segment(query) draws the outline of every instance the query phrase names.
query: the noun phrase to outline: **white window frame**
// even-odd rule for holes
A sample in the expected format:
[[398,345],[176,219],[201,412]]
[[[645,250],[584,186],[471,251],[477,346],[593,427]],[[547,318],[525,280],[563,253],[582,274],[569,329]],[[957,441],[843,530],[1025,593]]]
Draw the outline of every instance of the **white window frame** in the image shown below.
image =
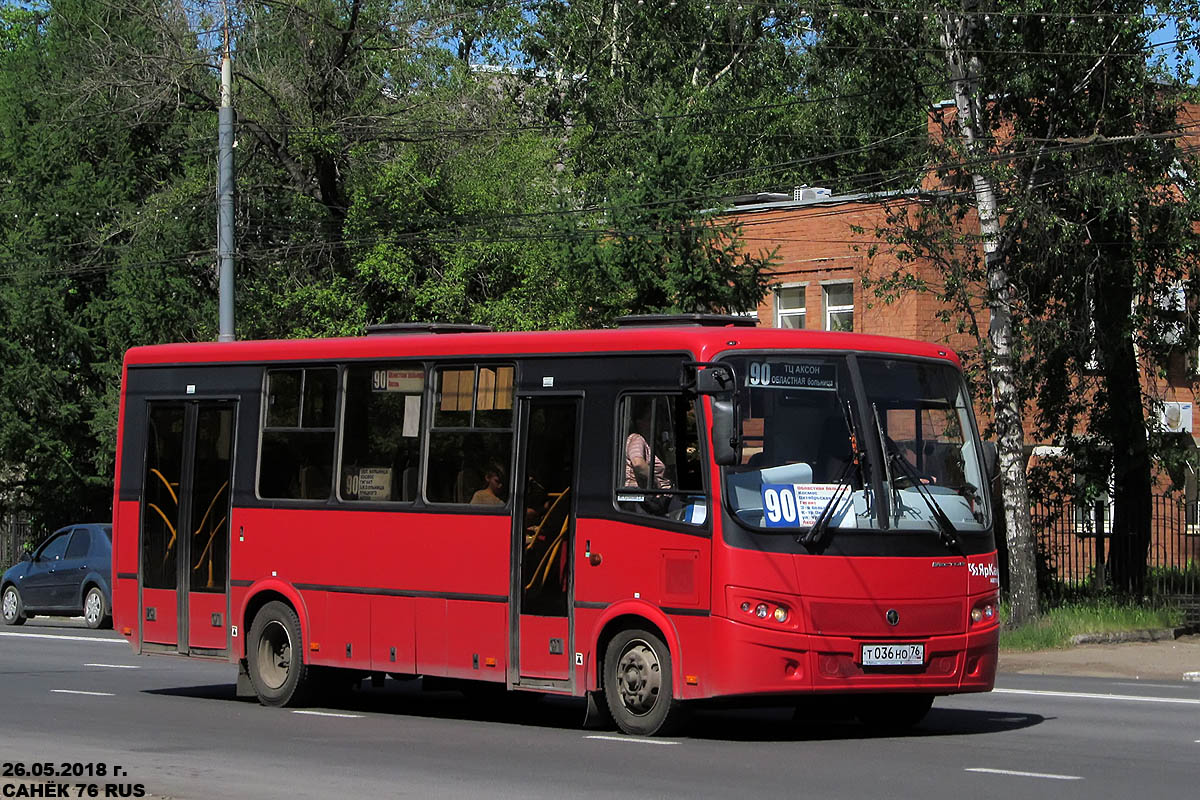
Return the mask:
[[[798,317],[800,321],[798,329],[805,329],[807,319],[807,282],[789,283],[776,285],[773,289],[773,303],[774,307],[773,316],[773,323],[775,328],[785,328],[781,321],[786,317]],[[801,298],[805,301],[801,308],[792,307],[785,309],[781,309],[780,301],[781,291],[789,289],[799,289]]]
[[[831,323],[831,316],[835,314],[842,314],[849,312],[851,316],[851,325],[850,330],[854,331],[854,314],[855,310],[853,294],[854,281],[833,281],[822,283],[823,326],[823,330],[829,331],[833,330]],[[830,303],[830,288],[843,286],[849,286],[851,290],[851,303],[847,304],[840,304],[834,305]]]

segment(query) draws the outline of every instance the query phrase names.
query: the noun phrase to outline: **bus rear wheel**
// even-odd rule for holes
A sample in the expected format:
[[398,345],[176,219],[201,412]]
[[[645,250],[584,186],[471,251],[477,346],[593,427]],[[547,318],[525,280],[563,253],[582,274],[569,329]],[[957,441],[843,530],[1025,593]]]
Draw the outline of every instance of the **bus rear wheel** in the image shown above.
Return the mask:
[[605,651],[604,670],[604,691],[608,708],[617,727],[627,734],[648,736],[673,732],[682,723],[684,714],[682,703],[673,697],[672,663],[669,649],[657,635],[640,629],[630,629],[618,633],[609,643]]
[[250,629],[247,656],[248,673],[256,695],[263,705],[276,707],[300,705],[307,701],[313,681],[312,669],[304,664],[301,629],[298,617],[291,607],[279,601],[272,601],[263,606],[256,615]]

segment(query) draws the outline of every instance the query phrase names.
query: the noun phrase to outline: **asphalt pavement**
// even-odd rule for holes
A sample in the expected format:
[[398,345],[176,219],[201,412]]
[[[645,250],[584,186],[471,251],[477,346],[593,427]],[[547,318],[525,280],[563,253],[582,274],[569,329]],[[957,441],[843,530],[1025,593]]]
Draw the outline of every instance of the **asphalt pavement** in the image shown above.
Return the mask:
[[135,656],[114,632],[90,632],[79,622],[38,620],[19,629],[0,628],[0,762],[107,770],[106,776],[65,779],[0,778],[0,796],[30,796],[37,786],[68,785],[71,797],[95,786],[98,796],[145,796],[213,800],[217,798],[489,798],[646,798],[812,797],[855,800],[880,793],[931,800],[1031,797],[1060,800],[1175,799],[1193,794],[1200,743],[1200,683],[1182,680],[1183,675],[1200,669],[1200,635],[1160,641],[1083,645],[1065,650],[1002,654],[996,692],[939,698],[928,718],[908,735],[872,734],[849,719],[793,718],[789,708],[701,709],[680,737],[647,739],[580,729],[581,703],[557,698],[489,711],[453,691],[421,691],[419,683],[394,681],[307,709],[270,709],[234,696],[231,665],[187,659]]

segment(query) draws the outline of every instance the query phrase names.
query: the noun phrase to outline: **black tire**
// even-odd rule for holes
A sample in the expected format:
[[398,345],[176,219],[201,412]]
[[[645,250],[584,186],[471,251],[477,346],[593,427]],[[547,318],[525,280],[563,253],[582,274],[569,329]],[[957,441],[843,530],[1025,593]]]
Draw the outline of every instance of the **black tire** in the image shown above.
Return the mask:
[[2,612],[3,620],[6,625],[18,626],[24,624],[26,618],[20,594],[15,585],[7,585],[0,594],[0,608]]
[[905,732],[920,723],[931,709],[935,697],[930,694],[891,694],[866,696],[856,699],[856,715],[863,724],[875,732],[892,734]]
[[618,728],[626,734],[648,736],[659,734],[666,735],[678,729],[684,720],[684,705],[673,696],[672,665],[670,651],[660,637],[645,630],[632,629],[619,632],[606,647],[603,671],[604,694],[609,711]]
[[314,681],[314,672],[303,660],[303,640],[298,616],[291,607],[281,601],[271,601],[259,610],[251,625],[247,646],[247,671],[256,695],[263,705],[277,707],[302,705],[308,700]]
[[85,596],[83,606],[83,615],[88,628],[95,629],[111,627],[111,612],[101,590],[94,586],[89,588]]

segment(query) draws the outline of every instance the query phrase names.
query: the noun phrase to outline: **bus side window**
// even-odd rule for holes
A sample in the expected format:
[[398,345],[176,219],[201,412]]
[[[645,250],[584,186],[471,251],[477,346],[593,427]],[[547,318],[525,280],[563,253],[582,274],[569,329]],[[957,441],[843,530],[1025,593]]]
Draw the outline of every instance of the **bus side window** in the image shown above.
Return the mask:
[[665,518],[692,524],[703,524],[708,516],[700,454],[696,407],[681,394],[625,395],[620,401],[615,498],[617,507],[623,511]]
[[331,496],[334,459],[334,434],[337,374],[336,368],[268,370],[266,383],[264,424],[259,464],[258,491],[262,498],[324,500]]
[[425,372],[422,365],[389,364],[385,365],[353,366],[347,369],[344,419],[338,497],[348,501],[410,502],[416,499]]
[[459,365],[435,369],[435,387],[432,427],[430,431],[428,462],[426,473],[425,498],[428,502],[471,505],[480,509],[506,507],[511,489],[509,483],[512,459],[514,387],[515,368],[510,365]]

